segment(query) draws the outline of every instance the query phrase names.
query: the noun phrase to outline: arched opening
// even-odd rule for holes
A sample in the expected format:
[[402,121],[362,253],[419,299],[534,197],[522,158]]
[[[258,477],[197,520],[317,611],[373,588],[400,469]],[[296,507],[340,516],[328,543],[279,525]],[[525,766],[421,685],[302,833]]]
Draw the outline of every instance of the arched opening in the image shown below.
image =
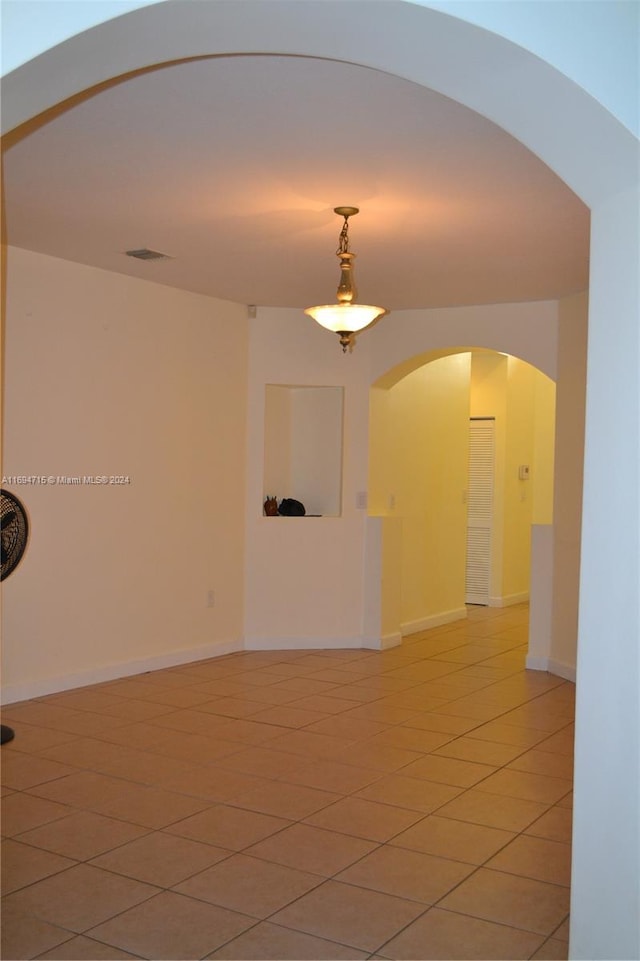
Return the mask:
[[[382,518],[387,530],[383,568],[400,572],[392,589],[388,583],[382,597],[384,633],[405,635],[466,616],[465,602],[501,607],[530,600],[532,528],[551,528],[553,513],[553,468],[555,425],[555,384],[525,361],[491,350],[450,350],[414,358],[380,378],[371,390],[369,513]],[[489,432],[491,471],[474,474],[470,461],[470,428],[478,428],[480,420]],[[545,577],[545,557],[539,556],[542,543],[537,533],[534,560],[536,604],[548,606],[552,598],[538,589],[537,579]],[[484,506],[481,516],[469,508],[468,490],[482,478],[484,489],[478,493]],[[534,625],[551,616],[548,610],[534,611]]]
[[[25,68],[5,86],[5,96],[15,104],[14,123],[19,124],[67,96],[124,71],[172,57],[195,54],[216,42],[228,51],[289,45],[293,52],[340,56],[411,76],[490,115],[543,156],[593,208],[593,230],[587,447],[580,632],[578,758],[576,789],[576,879],[572,925],[575,957],[632,957],[637,955],[638,845],[638,612],[636,603],[638,579],[638,458],[636,446],[628,441],[638,433],[637,341],[637,142],[600,105],[542,61],[487,32],[429,11],[377,4],[353,4],[344,11],[348,17],[381,17],[383,22],[346,24],[337,40],[330,5],[286,5],[256,4],[247,16],[247,5],[225,4],[223,29],[203,29],[203,18],[216,15],[213,4],[181,5],[165,4],[81,36]],[[523,85],[518,98],[505,97],[506,77],[518,76]],[[607,671],[602,670],[603,645],[606,638]],[[241,8],[242,23],[233,23]]]

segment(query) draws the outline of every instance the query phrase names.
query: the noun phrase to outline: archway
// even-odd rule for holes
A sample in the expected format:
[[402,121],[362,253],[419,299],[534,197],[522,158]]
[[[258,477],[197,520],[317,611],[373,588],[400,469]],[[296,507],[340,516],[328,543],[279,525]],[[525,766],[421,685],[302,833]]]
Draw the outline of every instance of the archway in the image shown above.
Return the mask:
[[[383,636],[403,635],[466,616],[465,559],[468,549],[467,495],[470,418],[491,417],[495,443],[490,525],[494,531],[485,544],[486,604],[501,607],[529,599],[531,568],[534,575],[532,620],[535,633],[531,651],[544,651],[549,639],[541,628],[552,621],[553,517],[553,471],[555,420],[555,386],[552,380],[524,361],[494,350],[435,350],[406,361],[377,380],[371,391],[369,513],[383,518],[383,551],[398,554],[383,561],[383,569],[401,572],[395,583],[396,598],[387,580],[382,597]],[[553,670],[557,666],[538,657],[529,666]],[[518,476],[519,466],[526,462],[532,469],[526,482]],[[577,591],[563,601],[577,609]],[[566,672],[575,679],[575,661]],[[580,555],[576,552],[572,563],[577,571]]]
[[[362,2],[341,7],[340,31],[336,34],[332,4],[246,3],[239,5],[166,3],[127,15],[79,36],[18,69],[5,83],[4,122],[12,129],[67,97],[130,70],[185,56],[254,51],[288,53],[344,59],[396,73],[445,93],[496,121],[529,146],[552,167],[592,208],[593,227],[587,446],[581,604],[576,787],[575,874],[571,954],[578,957],[636,957],[640,940],[635,910],[639,895],[638,868],[638,640],[638,521],[638,451],[628,438],[637,436],[639,425],[637,382],[638,329],[637,324],[638,199],[637,140],[585,91],[524,49],[457,19],[407,5]],[[607,638],[607,688],[601,689],[603,639]],[[511,97],[513,76],[519,77],[519,97]],[[607,785],[615,779],[620,786],[613,800]],[[590,763],[594,752],[598,755],[597,769]],[[613,822],[618,829],[612,834],[605,825]]]

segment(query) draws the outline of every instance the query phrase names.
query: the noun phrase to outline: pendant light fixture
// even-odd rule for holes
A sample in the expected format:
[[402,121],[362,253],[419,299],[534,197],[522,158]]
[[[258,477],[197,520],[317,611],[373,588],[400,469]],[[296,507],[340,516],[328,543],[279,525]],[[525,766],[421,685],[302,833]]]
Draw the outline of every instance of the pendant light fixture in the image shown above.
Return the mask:
[[334,207],[334,213],[344,218],[336,254],[340,261],[340,280],[337,292],[337,304],[308,307],[304,312],[325,328],[338,334],[344,353],[352,343],[353,334],[367,327],[380,317],[388,313],[387,309],[380,307],[355,303],[357,292],[353,275],[353,261],[356,255],[349,250],[348,223],[349,217],[359,213],[359,208],[351,206]]

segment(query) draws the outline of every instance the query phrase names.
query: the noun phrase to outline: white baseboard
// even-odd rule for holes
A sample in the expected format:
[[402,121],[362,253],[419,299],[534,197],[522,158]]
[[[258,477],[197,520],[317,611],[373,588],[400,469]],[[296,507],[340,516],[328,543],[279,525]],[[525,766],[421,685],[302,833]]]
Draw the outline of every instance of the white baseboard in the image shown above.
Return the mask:
[[241,640],[216,642],[191,649],[182,650],[134,661],[102,666],[59,677],[7,686],[2,689],[2,703],[8,704],[27,700],[86,686],[110,681],[207,659],[243,650]]
[[449,623],[457,620],[466,619],[467,615],[466,606],[461,608],[443,612],[412,621],[401,624],[400,630],[403,637]]
[[340,637],[309,637],[255,636],[245,636],[244,643],[244,650],[251,651],[296,650],[341,649],[356,649],[364,647],[366,642],[362,636]]
[[539,656],[527,655],[526,662],[526,668],[531,670],[542,671],[550,673],[575,683],[576,679],[576,666],[569,665],[552,658]]
[[524,592],[498,597],[489,597],[489,607],[501,608],[528,602],[529,600],[529,592]]
[[400,646],[402,642],[402,635],[399,631],[394,633],[385,635],[380,638],[376,647],[374,649],[372,644],[371,646],[373,649],[386,650]]

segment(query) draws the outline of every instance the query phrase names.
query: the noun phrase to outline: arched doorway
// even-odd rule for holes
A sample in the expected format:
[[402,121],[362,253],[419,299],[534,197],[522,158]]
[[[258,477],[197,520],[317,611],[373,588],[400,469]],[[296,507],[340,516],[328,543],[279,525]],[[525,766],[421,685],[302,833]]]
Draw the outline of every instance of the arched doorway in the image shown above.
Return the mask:
[[[576,957],[636,957],[640,940],[635,909],[638,898],[638,795],[639,791],[638,708],[638,450],[628,439],[638,435],[637,355],[638,347],[637,308],[638,214],[637,141],[603,107],[572,82],[523,49],[454,18],[397,4],[354,4],[341,8],[341,33],[336,37],[333,5],[264,3],[232,5],[166,3],[119,19],[80,36],[17,71],[5,88],[5,98],[15,109],[3,113],[8,126],[19,125],[66,98],[123,72],[178,57],[255,50],[341,58],[387,70],[433,87],[491,117],[537,151],[593,209],[588,418],[581,605],[576,792],[576,839],[572,954]],[[607,688],[601,689],[603,646],[606,637]],[[520,96],[513,98],[508,78],[521,78]],[[612,801],[608,785],[616,779],[620,787]]]

